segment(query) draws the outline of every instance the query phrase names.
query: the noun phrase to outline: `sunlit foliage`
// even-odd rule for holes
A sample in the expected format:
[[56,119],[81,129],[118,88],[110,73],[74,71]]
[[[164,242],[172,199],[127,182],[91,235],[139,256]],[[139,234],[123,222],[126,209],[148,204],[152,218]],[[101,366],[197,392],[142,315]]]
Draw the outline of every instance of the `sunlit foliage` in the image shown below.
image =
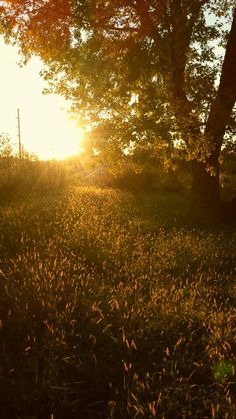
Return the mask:
[[206,1],[197,0],[190,2],[184,0],[172,1],[165,0],[139,1],[77,1],[61,0],[15,1],[2,1],[3,8],[2,27],[6,36],[11,36],[20,47],[25,60],[34,54],[39,55],[46,65],[44,75],[49,84],[49,89],[63,95],[72,100],[73,110],[83,123],[93,131],[91,139],[94,148],[108,155],[119,157],[119,153],[131,144],[151,149],[153,153],[165,154],[169,145],[178,140],[180,145],[186,149],[189,158],[197,157],[203,160],[212,148],[206,138],[201,138],[207,123],[208,115],[216,94],[216,84],[221,72],[222,60],[216,45],[225,46],[225,37],[226,25],[231,23],[234,2],[229,0],[224,2]]

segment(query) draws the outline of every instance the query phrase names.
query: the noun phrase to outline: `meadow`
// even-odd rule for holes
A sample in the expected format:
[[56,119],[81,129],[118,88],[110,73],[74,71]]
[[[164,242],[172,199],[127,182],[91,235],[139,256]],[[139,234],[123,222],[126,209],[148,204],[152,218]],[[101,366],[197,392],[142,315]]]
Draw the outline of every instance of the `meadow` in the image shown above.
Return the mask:
[[188,200],[187,195],[174,193],[136,194],[117,190],[70,186],[56,193],[35,193],[4,203],[0,209],[0,419],[98,419],[154,418],[167,419],[236,418],[236,244],[235,225],[216,228],[197,227],[185,222]]

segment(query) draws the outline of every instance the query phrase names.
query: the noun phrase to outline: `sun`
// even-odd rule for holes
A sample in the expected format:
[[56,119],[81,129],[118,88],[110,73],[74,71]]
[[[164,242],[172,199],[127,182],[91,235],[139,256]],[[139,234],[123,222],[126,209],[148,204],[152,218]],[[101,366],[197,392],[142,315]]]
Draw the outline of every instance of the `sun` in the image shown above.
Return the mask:
[[[13,147],[17,147],[18,139],[17,125],[16,118],[18,108],[20,113],[21,141],[23,148],[26,152],[35,154],[41,160],[47,160],[54,159],[61,160],[81,152],[82,148],[83,131],[76,121],[69,117],[71,104],[61,96],[56,94],[43,95],[42,92],[46,86],[44,81],[40,74],[43,68],[43,64],[37,57],[33,57],[26,66],[20,67],[17,64],[20,60],[17,48],[13,46],[5,45],[0,36],[0,53],[3,58],[0,70],[0,89],[1,93],[0,110],[1,116],[0,133],[7,133],[11,139]],[[9,90],[9,84],[6,80],[10,81],[11,87]]]
[[76,122],[70,119],[66,118],[63,113],[56,118],[55,118],[53,122],[50,119],[47,121],[44,120],[44,133],[42,137],[37,141],[37,145],[35,145],[35,152],[40,159],[45,160],[49,160],[54,159],[59,160],[63,160],[69,157],[80,154],[83,150],[82,146],[82,142],[84,137],[84,130],[76,124]]
[[84,132],[82,128],[72,126],[69,130],[67,125],[66,131],[66,135],[63,135],[63,130],[57,133],[55,141],[51,139],[49,148],[46,148],[44,143],[44,145],[41,153],[45,155],[45,159],[50,159],[63,160],[69,157],[80,154],[83,150],[82,145],[82,141],[84,136]]

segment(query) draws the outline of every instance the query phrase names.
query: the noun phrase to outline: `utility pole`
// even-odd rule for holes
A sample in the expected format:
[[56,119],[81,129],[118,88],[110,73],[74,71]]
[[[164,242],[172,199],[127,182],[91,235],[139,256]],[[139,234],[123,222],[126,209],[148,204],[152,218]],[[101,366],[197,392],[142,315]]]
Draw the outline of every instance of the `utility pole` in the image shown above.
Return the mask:
[[21,134],[20,117],[20,112],[18,107],[17,112],[17,116],[18,126],[17,124],[18,132],[18,141],[19,153],[19,157],[20,165],[21,167],[22,155],[22,151],[21,138]]

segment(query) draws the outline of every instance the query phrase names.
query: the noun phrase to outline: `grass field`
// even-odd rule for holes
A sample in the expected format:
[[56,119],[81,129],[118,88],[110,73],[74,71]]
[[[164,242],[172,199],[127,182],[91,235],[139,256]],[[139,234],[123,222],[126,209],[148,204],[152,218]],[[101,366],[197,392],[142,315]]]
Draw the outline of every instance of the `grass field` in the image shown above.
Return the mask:
[[58,194],[32,195],[4,205],[0,210],[0,419],[23,419],[160,418],[164,419],[193,418],[236,418],[236,243],[235,226],[216,229],[198,228],[184,224],[187,207],[187,196],[168,194],[135,196],[121,191],[71,187]]

